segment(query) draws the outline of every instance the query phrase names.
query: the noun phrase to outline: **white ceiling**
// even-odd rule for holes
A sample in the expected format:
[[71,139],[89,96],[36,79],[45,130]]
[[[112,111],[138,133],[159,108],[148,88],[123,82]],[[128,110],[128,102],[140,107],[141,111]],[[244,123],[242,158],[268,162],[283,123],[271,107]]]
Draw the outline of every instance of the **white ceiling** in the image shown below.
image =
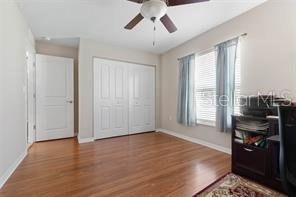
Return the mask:
[[[140,5],[126,0],[18,0],[21,9],[33,31],[34,36],[39,40],[42,36],[53,38],[58,43],[70,45],[77,45],[77,39],[72,39],[80,37],[92,39],[108,44],[127,47],[157,53],[162,53],[206,31],[243,13],[266,1],[267,0],[212,0],[208,2],[172,7],[168,8],[168,14],[174,22],[178,29],[178,31],[172,34],[168,33],[161,23],[157,22],[156,41],[156,46],[152,47],[153,35],[153,23],[145,19],[142,21],[132,30],[127,30],[123,28],[133,17],[139,13]],[[73,44],[70,40],[74,40]]]

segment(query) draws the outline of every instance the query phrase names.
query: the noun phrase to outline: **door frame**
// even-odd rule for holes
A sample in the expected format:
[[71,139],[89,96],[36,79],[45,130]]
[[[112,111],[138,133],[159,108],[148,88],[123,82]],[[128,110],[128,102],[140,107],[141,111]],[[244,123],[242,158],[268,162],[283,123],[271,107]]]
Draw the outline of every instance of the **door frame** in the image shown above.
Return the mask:
[[26,138],[27,148],[29,148],[33,145],[36,140],[36,96],[35,98],[36,92],[36,74],[35,70],[36,56],[36,51],[34,46],[27,38],[26,43],[25,53],[26,63],[26,83],[26,88],[25,92],[26,92],[25,96],[26,102],[26,133]]

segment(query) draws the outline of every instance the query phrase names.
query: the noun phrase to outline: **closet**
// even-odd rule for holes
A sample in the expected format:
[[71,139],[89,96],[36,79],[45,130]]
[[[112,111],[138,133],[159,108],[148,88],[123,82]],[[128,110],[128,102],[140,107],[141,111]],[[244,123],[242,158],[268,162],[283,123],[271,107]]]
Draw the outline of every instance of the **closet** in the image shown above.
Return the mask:
[[104,59],[94,58],[94,133],[95,139],[105,138],[151,131],[155,131],[155,71],[154,67],[137,64]]

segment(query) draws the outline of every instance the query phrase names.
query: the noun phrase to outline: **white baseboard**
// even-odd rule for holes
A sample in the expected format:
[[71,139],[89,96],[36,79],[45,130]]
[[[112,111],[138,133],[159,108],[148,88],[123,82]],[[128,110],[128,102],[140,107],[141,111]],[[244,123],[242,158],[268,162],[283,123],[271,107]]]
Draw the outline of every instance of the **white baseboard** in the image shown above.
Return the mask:
[[185,140],[198,144],[209,147],[210,148],[223,152],[229,154],[231,154],[231,150],[230,148],[226,148],[209,142],[195,138],[184,135],[176,132],[159,128],[161,129],[157,129],[157,132],[162,132]]
[[26,156],[27,154],[27,150],[25,150],[15,161],[4,173],[0,178],[0,190],[6,182],[16,169]]
[[95,141],[94,140],[94,138],[80,138],[78,135],[77,137],[79,144],[91,142]]

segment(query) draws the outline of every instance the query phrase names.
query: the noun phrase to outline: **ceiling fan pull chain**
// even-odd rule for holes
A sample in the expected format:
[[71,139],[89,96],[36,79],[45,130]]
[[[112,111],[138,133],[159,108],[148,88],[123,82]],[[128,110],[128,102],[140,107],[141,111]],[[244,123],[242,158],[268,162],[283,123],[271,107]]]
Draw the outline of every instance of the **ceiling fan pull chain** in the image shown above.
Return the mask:
[[156,42],[156,29],[155,20],[154,22],[153,35],[153,46],[155,46]]

